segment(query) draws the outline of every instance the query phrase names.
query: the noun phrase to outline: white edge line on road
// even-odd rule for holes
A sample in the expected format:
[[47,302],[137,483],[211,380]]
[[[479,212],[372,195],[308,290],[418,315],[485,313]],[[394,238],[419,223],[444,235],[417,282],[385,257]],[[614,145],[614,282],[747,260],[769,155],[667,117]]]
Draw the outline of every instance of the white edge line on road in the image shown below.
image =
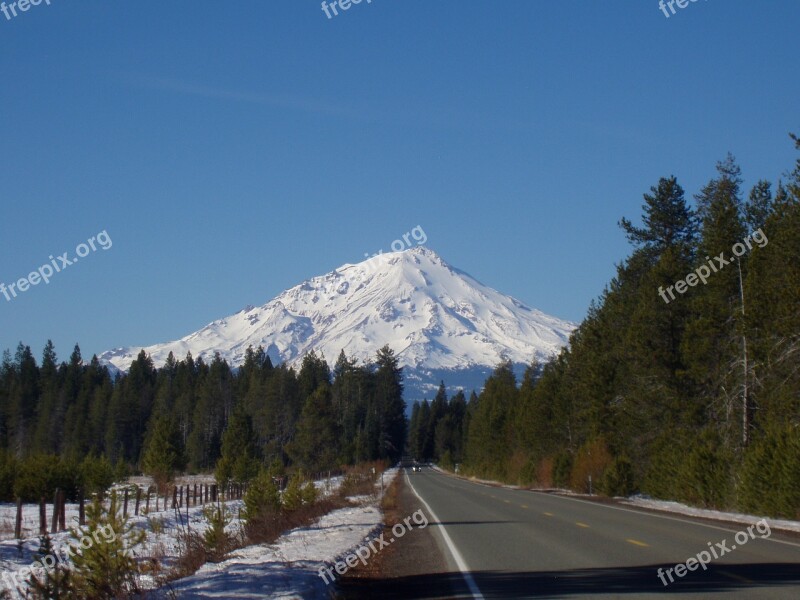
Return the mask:
[[408,476],[407,472],[405,472],[406,479],[411,489],[415,495],[425,507],[434,521],[440,526],[439,530],[469,589],[472,594],[472,597],[479,600],[483,600],[484,598],[473,578],[463,558],[450,537],[441,521],[428,504],[415,489]]
[[[465,483],[504,490],[544,495],[544,496],[588,504],[592,506],[632,513],[639,515],[668,520],[709,528],[730,533],[736,533],[742,529],[738,530],[729,529],[697,521],[659,514],[646,510],[638,510],[634,508],[626,508],[589,501],[558,494],[551,494],[534,490],[518,489],[493,486],[479,482],[475,482],[461,478],[454,478]],[[770,538],[755,538],[760,540],[787,545],[800,548],[800,544],[787,541]],[[747,523],[742,523],[743,529],[746,529]],[[450,473],[441,473],[445,475],[450,476]],[[697,517],[698,520],[704,517]]]

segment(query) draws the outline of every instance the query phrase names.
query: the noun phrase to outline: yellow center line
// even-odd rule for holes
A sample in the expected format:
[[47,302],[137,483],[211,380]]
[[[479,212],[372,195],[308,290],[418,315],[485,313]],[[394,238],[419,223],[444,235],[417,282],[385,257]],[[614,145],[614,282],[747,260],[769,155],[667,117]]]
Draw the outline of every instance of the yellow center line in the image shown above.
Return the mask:
[[548,512],[544,512],[543,514],[550,517],[554,516],[553,514]]
[[642,547],[649,547],[649,544],[633,539],[627,539],[626,541],[629,543]]
[[584,523],[580,522],[576,522],[576,525],[583,528],[589,528],[590,526]]
[[508,500],[504,500],[505,503],[510,504],[512,503]]
[[521,506],[521,508],[527,509],[528,507],[527,505],[523,504],[519,506]]

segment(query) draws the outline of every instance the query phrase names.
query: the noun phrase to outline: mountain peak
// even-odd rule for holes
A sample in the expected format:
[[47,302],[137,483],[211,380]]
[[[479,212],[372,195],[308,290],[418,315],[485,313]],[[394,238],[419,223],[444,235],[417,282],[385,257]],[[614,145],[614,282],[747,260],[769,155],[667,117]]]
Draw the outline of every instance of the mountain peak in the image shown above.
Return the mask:
[[[566,345],[574,325],[547,315],[482,284],[467,274],[450,266],[435,251],[423,246],[416,246],[402,251],[378,254],[354,265],[346,264],[326,274],[306,280],[259,307],[249,306],[234,315],[214,322],[180,340],[144,348],[157,365],[163,364],[171,350],[180,359],[190,351],[194,357],[212,358],[217,351],[234,366],[242,364],[247,348],[262,346],[274,363],[285,362],[293,365],[312,349],[333,360],[342,351],[364,362],[372,360],[377,350],[387,344],[394,350],[406,372],[406,379],[422,381],[447,375],[448,383],[458,384],[458,372],[479,370],[484,374],[506,358],[519,365],[549,358]],[[126,371],[142,348],[121,348],[103,353],[100,359]]]
[[346,263],[333,271],[336,272],[349,267],[353,267],[364,266],[369,268],[376,269],[382,266],[397,264],[400,260],[413,260],[417,257],[425,257],[431,260],[443,264],[447,264],[436,252],[422,245],[418,245],[398,251],[384,252],[382,251],[366,258],[359,263],[355,264]]

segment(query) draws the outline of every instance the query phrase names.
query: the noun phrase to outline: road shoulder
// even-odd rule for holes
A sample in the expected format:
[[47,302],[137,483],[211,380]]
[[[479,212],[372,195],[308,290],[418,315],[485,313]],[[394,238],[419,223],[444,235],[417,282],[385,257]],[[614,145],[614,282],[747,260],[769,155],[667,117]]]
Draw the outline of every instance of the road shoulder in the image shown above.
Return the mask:
[[344,599],[391,598],[451,598],[468,596],[463,579],[438,532],[428,512],[407,484],[402,471],[386,494],[384,536],[388,540],[393,538],[392,526],[421,509],[428,519],[429,526],[424,528],[416,527],[375,556],[365,565],[350,570],[336,583],[336,597]]

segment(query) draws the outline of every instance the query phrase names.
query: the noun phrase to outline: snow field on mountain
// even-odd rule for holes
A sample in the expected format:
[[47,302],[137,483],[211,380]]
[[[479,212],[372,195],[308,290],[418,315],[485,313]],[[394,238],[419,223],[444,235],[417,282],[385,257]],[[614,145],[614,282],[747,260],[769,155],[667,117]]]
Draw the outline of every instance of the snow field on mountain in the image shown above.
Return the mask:
[[[242,365],[248,347],[262,346],[275,364],[283,362],[295,366],[310,350],[322,355],[332,364],[341,352],[365,362],[372,360],[380,347],[389,344],[412,379],[426,379],[426,372],[432,370],[459,371],[492,368],[505,359],[520,364],[547,360],[565,346],[576,325],[547,315],[480,283],[465,273],[449,265],[434,252],[421,246],[401,252],[382,254],[355,265],[347,264],[325,275],[310,279],[286,291],[260,307],[248,307],[233,315],[213,322],[180,340],[146,347],[144,351],[161,367],[171,351],[178,361],[188,353],[209,363],[217,352],[234,367]],[[100,356],[101,361],[126,371],[142,347],[111,349]],[[447,384],[458,385],[457,379]]]

